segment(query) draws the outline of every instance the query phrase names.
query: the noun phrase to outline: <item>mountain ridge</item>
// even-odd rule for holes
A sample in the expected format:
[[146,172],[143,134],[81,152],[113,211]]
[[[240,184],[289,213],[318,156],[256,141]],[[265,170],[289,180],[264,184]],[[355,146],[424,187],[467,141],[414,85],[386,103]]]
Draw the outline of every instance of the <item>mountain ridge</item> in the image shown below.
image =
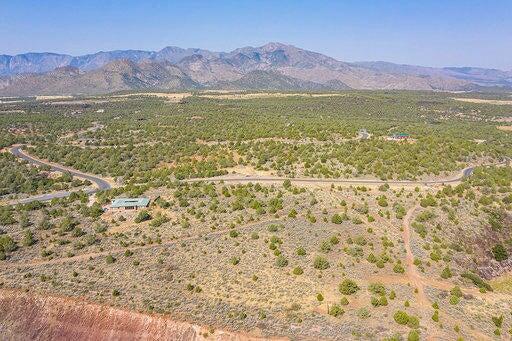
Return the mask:
[[[156,89],[167,90],[205,88],[268,89],[286,90],[287,85],[291,89],[315,90],[363,89],[387,89],[460,91],[480,89],[484,87],[499,87],[512,88],[512,71],[471,67],[451,67],[437,68],[377,61],[373,62],[346,62],[312,51],[281,43],[272,42],[259,47],[246,46],[227,52],[219,52],[196,48],[182,48],[170,45],[158,51],[128,50],[101,51],[91,54],[76,56],[48,52],[19,54],[14,56],[0,55],[0,95],[18,95],[51,94],[90,94],[135,89]],[[76,68],[62,72],[65,67]]]

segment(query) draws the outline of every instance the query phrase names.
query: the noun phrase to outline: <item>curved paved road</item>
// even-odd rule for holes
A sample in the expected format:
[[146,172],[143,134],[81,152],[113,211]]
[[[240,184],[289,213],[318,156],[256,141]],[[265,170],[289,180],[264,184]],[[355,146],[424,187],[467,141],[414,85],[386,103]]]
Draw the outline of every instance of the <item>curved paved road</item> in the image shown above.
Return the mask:
[[[83,173],[76,170],[53,164],[34,158],[22,151],[22,146],[12,146],[9,151],[14,155],[28,162],[38,166],[49,166],[52,171],[68,173],[75,177],[91,181],[96,186],[93,188],[88,188],[83,191],[90,195],[102,190],[107,190],[113,188],[110,184],[102,178],[88,174]],[[28,203],[34,201],[47,201],[56,198],[63,198],[68,196],[74,191],[60,191],[51,193],[33,196],[23,199],[15,200],[15,203],[20,204]]]
[[[187,179],[183,182],[198,182],[202,181],[213,182],[279,182],[287,180],[299,183],[322,183],[327,184],[338,183],[342,183],[358,185],[367,185],[371,184],[376,185],[384,184],[397,185],[417,185],[422,186],[445,184],[457,182],[469,176],[473,173],[474,167],[467,167],[461,171],[460,175],[454,178],[446,179],[422,181],[401,180],[395,180],[387,181],[366,179],[337,179],[315,178],[297,178],[275,177],[239,176],[241,177],[231,176],[223,176],[207,178]],[[113,188],[110,184],[102,178],[81,172],[34,158],[22,151],[21,146],[12,146],[9,151],[14,155],[38,166],[49,166],[52,171],[67,172],[76,177],[89,180],[95,184],[97,188],[89,188],[84,191],[88,194],[93,194],[101,190],[107,190]],[[72,192],[70,191],[61,191],[59,192],[49,193],[18,200],[14,203],[26,203],[34,201],[47,201],[56,198],[61,198],[69,196]],[[511,158],[505,157],[504,163],[511,162]]]
[[223,181],[224,182],[278,182],[288,180],[299,183],[322,183],[326,184],[337,183],[342,183],[358,185],[379,185],[383,184],[396,185],[434,185],[458,182],[465,178],[470,176],[473,173],[474,167],[467,167],[461,171],[460,175],[453,178],[445,179],[420,181],[406,180],[390,180],[388,181],[368,179],[340,179],[318,178],[292,178],[282,177],[236,176],[223,176],[207,178],[187,179],[182,181],[189,182],[198,182],[202,181],[217,182]]

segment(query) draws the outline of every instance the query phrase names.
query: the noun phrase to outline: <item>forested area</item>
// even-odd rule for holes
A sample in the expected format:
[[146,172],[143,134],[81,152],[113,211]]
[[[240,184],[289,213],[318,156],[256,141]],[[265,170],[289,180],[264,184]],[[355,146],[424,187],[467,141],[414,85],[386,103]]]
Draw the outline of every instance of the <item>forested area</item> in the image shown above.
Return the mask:
[[24,193],[30,194],[67,189],[73,187],[80,186],[84,183],[79,179],[73,180],[72,176],[68,174],[62,174],[51,177],[47,168],[41,167],[34,167],[19,161],[16,157],[9,153],[0,153],[0,196],[11,194]]
[[[490,162],[511,154],[512,134],[496,129],[497,121],[510,115],[510,107],[453,101],[448,94],[421,92],[377,92],[351,91],[335,97],[292,97],[226,100],[194,96],[181,103],[170,103],[160,99],[136,97],[112,101],[97,100],[78,104],[52,105],[29,101],[16,105],[17,109],[24,110],[26,114],[0,115],[0,127],[7,133],[1,142],[4,146],[14,143],[28,143],[34,146],[30,151],[43,158],[88,172],[122,178],[126,181],[135,183],[152,179],[163,182],[179,179],[220,175],[237,165],[250,167],[257,171],[270,171],[277,175],[333,178],[348,177],[372,177],[382,179],[420,179],[430,176],[441,176],[461,169],[473,162]],[[389,141],[389,136],[396,132],[405,132],[412,138],[406,142]],[[358,129],[366,128],[372,137],[367,140],[356,139]],[[101,129],[87,130],[96,123],[101,125]]]

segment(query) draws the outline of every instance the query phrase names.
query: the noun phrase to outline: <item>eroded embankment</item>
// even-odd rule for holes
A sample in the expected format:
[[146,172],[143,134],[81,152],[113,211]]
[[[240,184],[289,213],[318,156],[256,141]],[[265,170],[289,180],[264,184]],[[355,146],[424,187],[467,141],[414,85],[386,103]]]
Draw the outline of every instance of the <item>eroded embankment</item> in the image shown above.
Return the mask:
[[203,327],[185,322],[178,322],[162,316],[143,314],[69,298],[36,295],[15,290],[1,289],[0,294],[0,339],[13,340],[207,340],[230,341],[250,341],[263,339],[246,335],[217,330],[213,331]]

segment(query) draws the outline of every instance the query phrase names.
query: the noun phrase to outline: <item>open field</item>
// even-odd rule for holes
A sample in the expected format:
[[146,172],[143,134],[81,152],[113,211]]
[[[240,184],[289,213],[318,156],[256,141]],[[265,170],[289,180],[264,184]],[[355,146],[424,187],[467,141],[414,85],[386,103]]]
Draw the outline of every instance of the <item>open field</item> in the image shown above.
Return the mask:
[[512,131],[512,126],[498,126],[497,128],[500,130],[509,132]]
[[186,98],[192,95],[191,93],[168,93],[148,92],[142,92],[138,93],[134,93],[121,95],[110,96],[114,98],[132,97],[136,96],[149,97],[153,97],[162,98],[169,102],[173,103],[177,103]]
[[[142,334],[151,339],[240,340],[496,340],[512,338],[510,275],[512,270],[512,134],[496,128],[496,119],[510,117],[512,106],[452,101],[453,94],[386,91],[348,91],[336,93],[291,94],[281,93],[227,93],[197,92],[189,94],[140,93],[82,98],[56,106],[29,99],[18,103],[0,104],[1,191],[6,197],[0,208],[0,314],[4,336],[19,335],[23,338],[94,337],[136,338]],[[150,198],[150,206],[136,210],[113,209],[111,199],[142,197]],[[18,201],[43,195],[52,200]],[[368,130],[368,138],[358,138],[362,129]]]
[[482,104],[501,105],[512,105],[512,100],[500,100],[488,99],[468,98],[459,98],[455,97],[454,100],[472,103]]
[[210,92],[201,93],[197,95],[198,97],[214,99],[225,99],[229,100],[246,99],[273,98],[299,97],[314,98],[345,96],[345,94],[335,93],[292,93],[294,92],[286,93],[273,92],[269,93],[268,92],[248,93],[241,93],[225,92],[221,91],[217,93],[214,91],[208,91]]

